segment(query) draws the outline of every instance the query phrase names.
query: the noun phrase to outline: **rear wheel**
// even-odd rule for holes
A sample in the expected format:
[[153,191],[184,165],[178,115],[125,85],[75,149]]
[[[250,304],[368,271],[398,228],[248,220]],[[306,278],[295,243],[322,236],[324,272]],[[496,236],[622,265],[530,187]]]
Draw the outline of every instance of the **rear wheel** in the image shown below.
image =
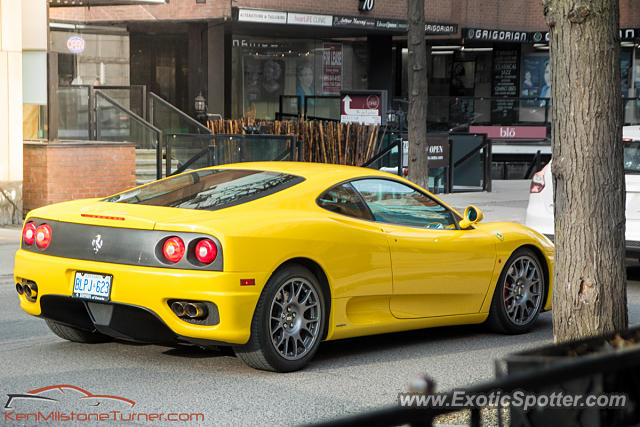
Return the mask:
[[305,267],[298,265],[290,265],[276,272],[266,284],[255,310],[252,323],[250,340],[246,345],[233,347],[236,355],[249,366],[257,369],[281,372],[288,372],[301,369],[311,360],[317,350],[324,332],[325,303],[323,294],[316,277]]
[[488,324],[495,330],[499,332],[511,334],[523,333],[529,331],[535,322],[543,306],[546,287],[545,274],[537,257],[530,249],[522,248],[515,251],[507,261],[496,286],[493,297],[488,320]]
[[45,319],[47,325],[53,333],[62,338],[69,341],[81,343],[100,343],[112,341],[112,338],[98,332],[91,332],[68,326],[50,319]]

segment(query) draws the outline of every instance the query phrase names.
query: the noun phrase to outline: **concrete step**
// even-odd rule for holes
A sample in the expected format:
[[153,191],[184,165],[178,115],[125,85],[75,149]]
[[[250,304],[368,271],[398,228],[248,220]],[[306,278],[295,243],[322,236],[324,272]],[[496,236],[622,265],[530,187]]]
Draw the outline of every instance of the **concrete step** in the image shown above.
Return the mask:
[[[155,166],[157,161],[155,158],[148,158],[150,159],[145,158],[139,159],[137,157],[136,162],[136,167],[145,166]],[[172,165],[177,167],[178,163],[178,159],[173,159],[171,163]],[[164,166],[166,162],[166,159],[162,159],[162,165]]]

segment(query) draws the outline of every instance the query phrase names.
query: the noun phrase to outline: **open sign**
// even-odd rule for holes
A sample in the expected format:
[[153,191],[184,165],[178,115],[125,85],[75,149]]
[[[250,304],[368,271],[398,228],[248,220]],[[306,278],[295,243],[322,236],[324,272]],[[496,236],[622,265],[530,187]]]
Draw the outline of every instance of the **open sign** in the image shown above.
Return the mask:
[[85,42],[83,38],[78,36],[73,36],[68,39],[66,44],[69,51],[73,53],[80,53],[84,51],[85,47]]

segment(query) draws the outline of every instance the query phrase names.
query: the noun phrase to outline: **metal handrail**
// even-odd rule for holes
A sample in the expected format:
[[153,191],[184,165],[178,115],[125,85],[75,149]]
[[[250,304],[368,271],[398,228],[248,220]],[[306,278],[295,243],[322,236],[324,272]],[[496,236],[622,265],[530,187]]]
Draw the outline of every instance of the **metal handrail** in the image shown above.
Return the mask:
[[[281,118],[285,116],[292,117],[301,117],[301,111],[302,97],[298,95],[279,95],[279,110],[277,114],[277,119],[283,120]],[[297,114],[291,113],[283,113],[283,103],[284,99],[296,99]]]
[[340,100],[341,97],[338,95],[328,95],[324,96],[305,96],[304,99],[304,103],[303,108],[304,116],[307,117],[308,107],[308,103],[309,99],[315,100],[318,99],[333,99]]
[[211,130],[202,124],[174,106],[173,105],[156,94],[152,92],[148,92],[148,106],[149,122],[153,123],[153,116],[154,110],[152,101],[156,101],[173,112],[177,114],[192,124],[197,128],[202,131],[206,134],[212,134]]
[[[141,125],[156,134],[157,139],[156,144],[156,178],[161,180],[162,176],[161,170],[162,158],[162,131],[136,114],[120,104],[99,90],[95,90],[95,96],[96,108],[97,106],[97,98],[101,97],[118,109],[132,118]],[[96,136],[99,135],[99,120],[96,119]]]
[[202,157],[203,155],[208,153],[215,149],[215,146],[211,145],[208,145],[195,155],[186,162],[176,169],[176,171],[167,174],[167,176],[172,176],[183,172],[190,166]]
[[140,88],[142,95],[141,104],[142,112],[141,116],[146,118],[147,104],[147,89],[146,85],[131,85],[127,86],[115,85],[97,85],[92,87],[95,90],[129,90],[131,95],[131,88]]
[[402,147],[402,139],[398,137],[394,142],[390,143],[387,147],[367,161],[361,165],[364,167],[368,167],[375,162],[379,160],[384,156],[388,154],[396,147],[398,148],[398,153],[399,153],[398,157],[397,174],[402,177],[402,162],[403,158]]
[[[485,137],[487,135],[482,134],[452,133],[449,133],[449,141],[451,146],[454,146],[450,136],[458,134],[463,135],[474,135],[483,137],[482,142],[468,152],[461,158],[454,162],[453,161],[453,156],[450,157],[450,175],[451,179],[450,192],[453,192],[453,175],[455,168],[465,162],[483,149],[484,160],[483,181],[482,191],[492,192],[491,174],[492,154],[492,144],[491,139]],[[451,149],[451,153],[453,153],[453,149]]]
[[[212,141],[213,139],[213,134],[188,134],[170,133],[166,135],[166,147],[165,154],[166,158],[165,171],[166,176],[174,175],[183,171],[201,157],[201,153],[205,152],[204,150],[190,159],[184,164],[175,171],[171,171],[172,143],[176,137],[185,136],[190,138],[205,139]],[[214,145],[210,142],[205,148],[209,147]]]

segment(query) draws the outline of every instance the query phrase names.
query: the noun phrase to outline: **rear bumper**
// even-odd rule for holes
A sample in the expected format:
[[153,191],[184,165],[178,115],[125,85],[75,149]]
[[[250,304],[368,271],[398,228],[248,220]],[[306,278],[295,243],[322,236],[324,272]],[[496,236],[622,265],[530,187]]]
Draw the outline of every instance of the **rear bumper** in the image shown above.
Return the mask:
[[[262,289],[268,277],[266,273],[241,273],[183,270],[136,266],[54,257],[20,250],[16,253],[14,275],[16,282],[29,279],[38,285],[38,296],[35,302],[30,302],[24,295],[20,295],[20,304],[23,310],[30,314],[47,318],[84,329],[94,329],[111,336],[136,341],[163,344],[172,344],[180,342],[223,344],[243,344],[248,341],[253,313]],[[113,276],[110,301],[106,303],[88,302],[72,297],[74,273],[80,271],[108,274]],[[189,323],[176,316],[170,309],[168,301],[174,299],[212,302],[218,309],[219,323],[215,325],[204,325]],[[240,279],[255,279],[256,286],[240,286]]]

